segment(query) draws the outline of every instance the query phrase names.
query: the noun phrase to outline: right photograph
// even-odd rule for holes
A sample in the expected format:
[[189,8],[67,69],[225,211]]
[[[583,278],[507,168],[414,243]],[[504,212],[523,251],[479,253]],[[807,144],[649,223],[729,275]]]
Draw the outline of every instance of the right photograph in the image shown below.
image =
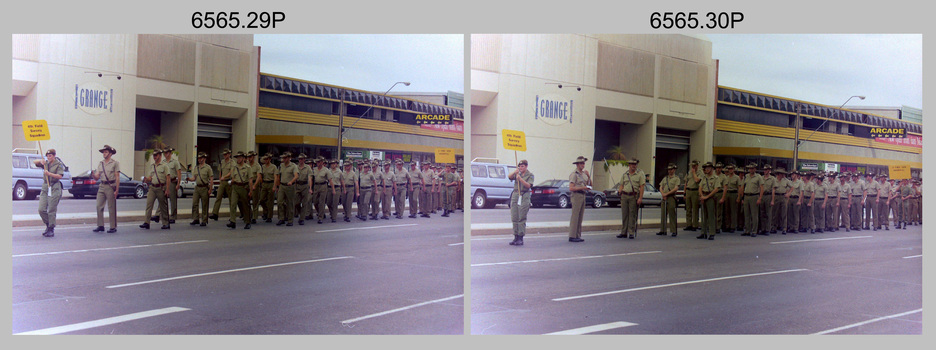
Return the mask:
[[922,167],[922,34],[724,34],[472,34],[470,41],[470,171],[465,195],[470,203],[470,333],[474,335],[687,334],[741,335],[922,334]]

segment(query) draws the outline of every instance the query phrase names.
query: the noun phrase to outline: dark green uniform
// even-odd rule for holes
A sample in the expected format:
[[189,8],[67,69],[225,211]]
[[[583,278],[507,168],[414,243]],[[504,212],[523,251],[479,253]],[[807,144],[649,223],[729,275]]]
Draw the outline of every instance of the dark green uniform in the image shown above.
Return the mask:
[[[514,181],[514,189],[511,195],[510,202],[511,217],[513,234],[521,237],[525,235],[527,216],[531,203],[530,201],[531,189],[523,185],[519,180],[510,179]],[[518,177],[527,183],[534,184],[535,175],[530,171],[526,171],[522,174],[518,173],[513,176]]]
[[[669,221],[669,227],[670,231],[673,235],[677,235],[677,230],[676,203],[675,194],[674,194],[667,197],[661,204],[661,215],[660,232],[666,234],[666,222]],[[659,186],[660,193],[667,193],[674,189],[677,189],[680,183],[680,178],[674,175],[670,176],[668,175],[661,180]]]
[[[57,208],[61,198],[63,187],[60,179],[56,179],[50,176],[44,176],[44,180],[39,197],[39,205],[38,212],[40,217],[47,227],[54,228],[56,224]],[[50,173],[64,176],[64,164],[57,158],[52,162],[46,164],[45,169]]]

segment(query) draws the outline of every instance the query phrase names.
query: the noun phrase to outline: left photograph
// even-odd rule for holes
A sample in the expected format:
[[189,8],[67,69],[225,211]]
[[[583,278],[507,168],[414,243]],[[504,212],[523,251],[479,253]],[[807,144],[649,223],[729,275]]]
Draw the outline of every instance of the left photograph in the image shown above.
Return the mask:
[[367,335],[372,334],[464,334],[464,35],[347,35],[13,34],[12,39],[12,334],[166,335],[297,334]]

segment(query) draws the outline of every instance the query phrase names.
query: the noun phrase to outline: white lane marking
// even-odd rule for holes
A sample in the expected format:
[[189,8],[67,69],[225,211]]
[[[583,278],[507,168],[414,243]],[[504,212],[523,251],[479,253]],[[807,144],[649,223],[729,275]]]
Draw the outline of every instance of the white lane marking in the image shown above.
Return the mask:
[[53,255],[73,253],[81,253],[98,251],[102,251],[126,249],[130,249],[152,247],[194,243],[201,243],[208,242],[208,240],[198,240],[196,241],[188,241],[165,243],[142,245],[128,246],[104,248],[81,249],[79,250],[62,251],[39,253],[22,254],[12,255],[13,258],[22,257],[34,256]]
[[806,269],[792,269],[790,270],[786,270],[769,272],[748,274],[722,277],[674,283],[659,285],[627,289],[576,296],[565,297],[552,299],[554,301],[562,301],[615,294],[660,288],[693,284],[742,278],[768,275],[804,271],[809,271]]
[[138,319],[191,310],[187,308],[177,307],[170,307],[161,309],[153,310],[131,314],[113,317],[63,326],[49,328],[26,332],[16,334],[18,335],[49,335],[60,334],[74,331],[87,329],[114,324]]
[[824,241],[835,240],[852,239],[867,238],[871,238],[874,236],[856,236],[852,237],[842,237],[834,238],[812,239],[806,239],[800,240],[786,241],[770,242],[770,244],[781,244],[794,243],[807,242]]
[[597,332],[611,329],[622,328],[637,325],[639,325],[635,323],[625,322],[620,321],[604,324],[602,324],[579,328],[544,334],[547,335],[579,335]]
[[923,256],[921,255],[914,255],[916,256],[911,256],[903,257],[903,259],[917,258],[921,258]]
[[448,246],[451,246],[464,245],[464,242],[462,242],[458,243],[448,244]]
[[352,228],[338,229],[328,230],[314,231],[317,233],[328,232],[351,231],[363,230],[368,229],[388,228],[401,227],[412,226],[416,226],[419,224],[404,224],[400,225],[394,225],[376,226],[364,227]]
[[343,324],[353,323],[355,322],[367,319],[381,316],[414,308],[422,306],[445,301],[464,297],[464,294],[462,294],[453,296],[429,301],[411,305],[395,309],[373,314],[360,317],[343,321],[340,322]]
[[557,261],[575,260],[582,259],[588,259],[623,256],[641,254],[661,253],[663,251],[647,251],[645,252],[638,252],[615,254],[606,255],[584,256],[564,258],[537,259],[535,260],[514,261],[491,263],[485,263],[473,264],[469,266],[473,267],[489,266],[500,265],[544,262]]
[[338,257],[301,261],[285,263],[267,265],[243,268],[227,270],[212,272],[181,276],[145,281],[109,286],[105,287],[110,289],[154,283],[190,278],[206,276],[227,273],[246,271],[260,269],[285,266],[326,261],[353,258],[350,256],[345,256],[343,257]]
[[846,329],[884,320],[903,316],[915,313],[922,312],[922,308],[920,309],[914,310],[893,315],[880,317],[873,319],[857,323],[836,328],[824,331],[813,333],[813,335],[821,335],[835,332]]

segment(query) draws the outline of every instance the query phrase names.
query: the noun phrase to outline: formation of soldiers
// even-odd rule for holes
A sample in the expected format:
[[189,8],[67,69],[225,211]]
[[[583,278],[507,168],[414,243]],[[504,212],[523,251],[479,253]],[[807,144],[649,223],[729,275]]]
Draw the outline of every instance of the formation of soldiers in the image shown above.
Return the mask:
[[[906,225],[920,225],[922,221],[922,179],[889,179],[887,175],[811,171],[789,172],[782,168],[773,171],[770,165],[764,165],[760,175],[756,164],[747,164],[745,174],[735,174],[735,166],[708,162],[699,169],[697,161],[693,161],[685,177],[686,223],[685,231],[702,231],[697,238],[713,240],[716,233],[742,231],[742,236],[753,237],[778,233],[784,234],[833,232],[843,229],[847,232],[854,230],[889,230],[890,224],[899,229],[906,229]],[[661,183],[660,187],[678,185],[670,173]],[[666,235],[666,228],[661,219],[661,235]],[[671,224],[670,229],[676,237],[675,225]]]
[[[230,214],[227,227],[234,229],[240,216],[246,230],[259,222],[272,222],[275,214],[278,220],[275,225],[293,226],[295,218],[301,226],[307,221],[316,220],[320,224],[328,220],[334,223],[339,219],[339,206],[343,206],[343,221],[352,222],[352,203],[358,202],[357,213],[353,216],[361,221],[391,219],[391,203],[395,210],[392,215],[398,219],[404,218],[404,199],[409,198],[409,218],[426,217],[441,211],[441,217],[447,217],[457,209],[463,210],[463,180],[460,168],[457,174],[452,164],[421,164],[421,170],[414,161],[406,168],[402,160],[391,161],[365,160],[350,161],[328,160],[322,157],[311,159],[302,153],[295,157],[289,152],[281,153],[279,166],[272,164],[273,154],[259,156],[255,151],[233,153],[227,148],[222,153],[219,184],[211,214],[208,210],[214,174],[212,168],[206,164],[207,154],[200,152],[196,155],[197,163],[187,180],[196,182],[192,206],[192,225],[207,226],[209,219],[217,221],[223,198],[228,198]],[[149,221],[164,222],[162,229],[169,229],[175,222],[177,211],[174,197],[178,190],[181,166],[171,158],[172,148],[154,150],[154,163],[147,167],[144,179],[149,185],[144,223],[139,227],[149,229]],[[154,201],[159,203],[159,215],[151,217]],[[274,197],[277,207],[274,213]]]

